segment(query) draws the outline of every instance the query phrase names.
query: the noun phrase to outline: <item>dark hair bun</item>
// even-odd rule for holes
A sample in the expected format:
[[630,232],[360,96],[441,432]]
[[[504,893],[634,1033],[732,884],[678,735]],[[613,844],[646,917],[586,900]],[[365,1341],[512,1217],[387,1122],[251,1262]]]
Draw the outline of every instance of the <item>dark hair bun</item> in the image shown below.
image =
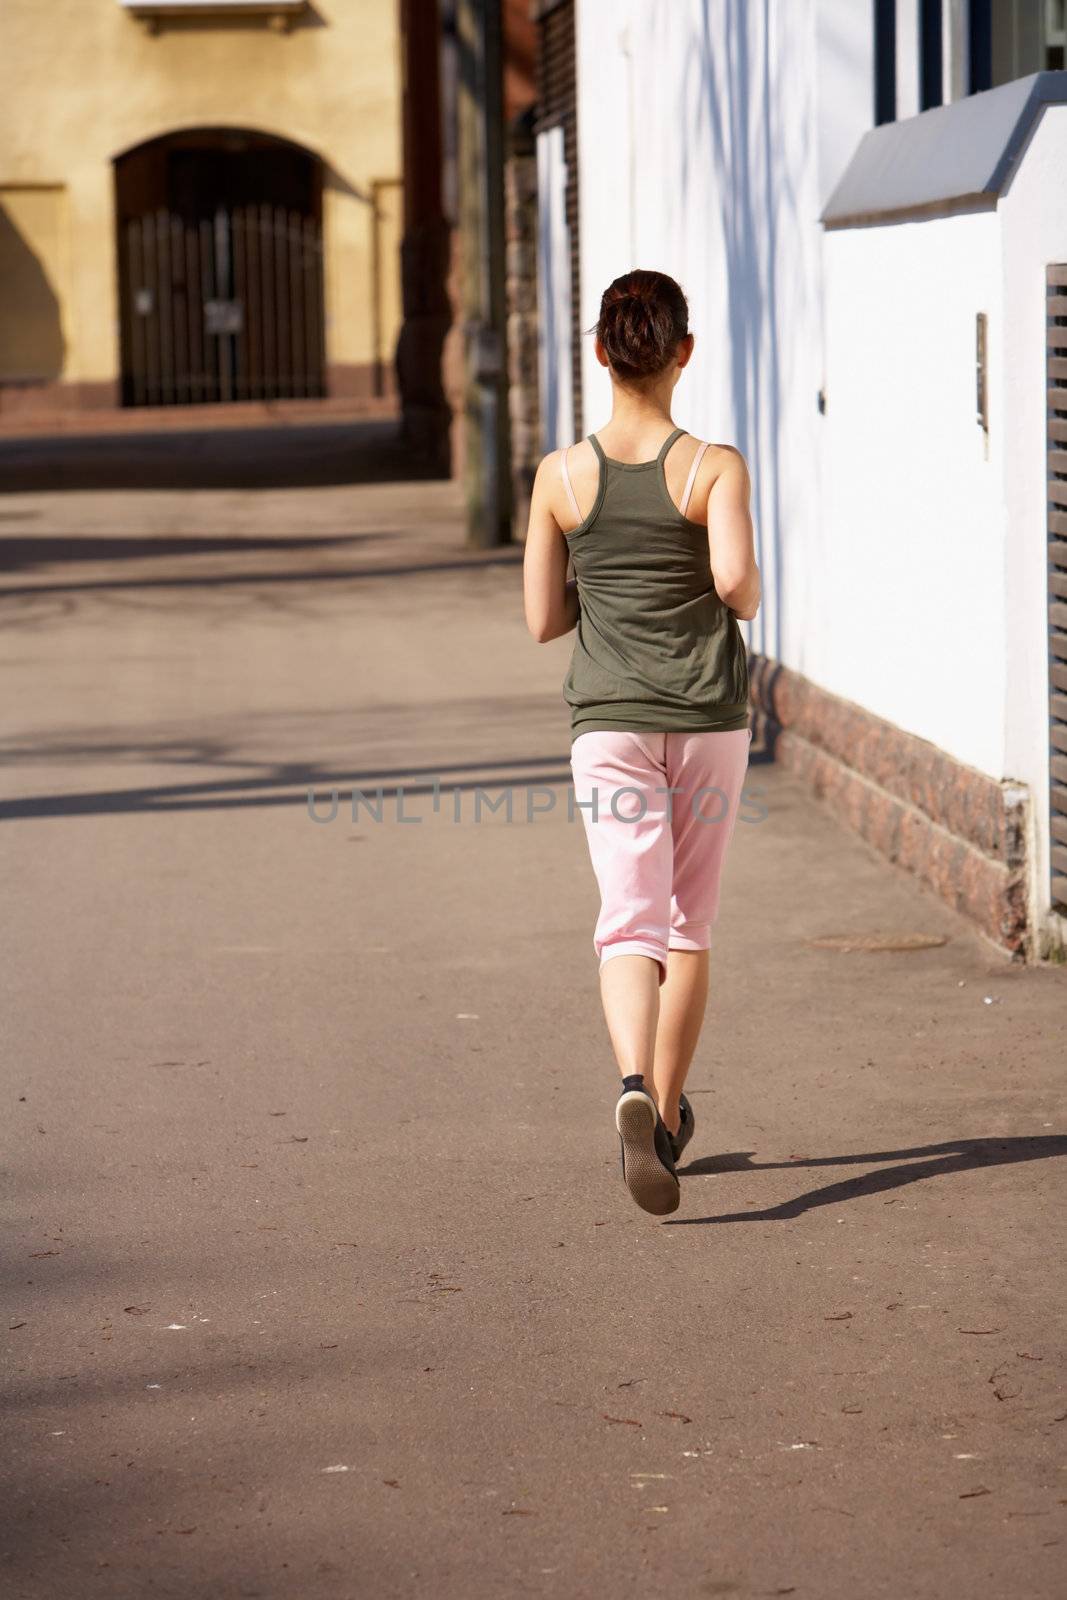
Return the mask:
[[655,271],[635,270],[616,279],[603,294],[596,331],[614,372],[622,379],[639,379],[652,377],[667,369],[680,342],[688,333],[688,303],[680,286],[669,276]]

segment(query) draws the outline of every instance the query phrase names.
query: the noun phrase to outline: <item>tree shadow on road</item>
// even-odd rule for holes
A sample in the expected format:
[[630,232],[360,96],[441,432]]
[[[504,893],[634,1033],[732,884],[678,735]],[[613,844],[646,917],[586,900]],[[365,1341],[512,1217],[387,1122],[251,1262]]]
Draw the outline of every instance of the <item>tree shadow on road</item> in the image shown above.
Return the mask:
[[[333,772],[310,763],[286,763],[269,775],[236,779],[211,778],[184,784],[138,786],[125,789],[27,796],[0,803],[0,822],[29,818],[82,816],[122,813],[228,810],[238,807],[304,807],[320,821],[333,821],[341,807],[381,807],[388,799],[402,804],[404,798],[430,797],[437,812],[443,800],[455,793],[569,784],[573,780],[566,754],[458,763],[443,761],[432,767],[386,767],[369,771]],[[455,776],[472,772],[480,776]]]
[[[33,604],[62,597],[93,594],[105,597],[124,591],[151,593],[186,590],[251,589],[266,585],[300,585],[414,577],[488,567],[522,566],[522,546],[505,546],[495,550],[457,549],[454,554],[437,559],[393,561],[309,571],[297,568],[266,570],[96,578],[45,583],[15,584],[0,586],[0,601],[19,601],[25,613],[5,616],[5,626],[36,625],[55,620],[52,614],[33,611]],[[352,543],[380,538],[376,533],[300,541],[303,545]],[[156,553],[150,546],[126,551],[128,557],[149,557]],[[245,540],[240,553],[258,548],[252,540]],[[80,555],[69,553],[70,559],[82,559]],[[274,541],[275,548],[281,548],[281,541]],[[186,553],[216,553],[204,550]]]
[[[72,533],[29,534],[0,537],[0,572],[38,571],[58,564],[224,555],[264,552],[301,553],[316,549],[349,546],[375,540],[375,533],[345,533],[317,535],[305,534],[163,534],[147,536],[130,536]],[[68,583],[57,586],[65,592],[75,591],[83,585]],[[25,587],[3,593],[26,593]],[[212,581],[201,575],[201,582]]]
[[958,1140],[907,1149],[825,1157],[803,1157],[783,1162],[753,1163],[750,1151],[701,1158],[680,1169],[680,1176],[691,1177],[731,1171],[755,1172],[879,1162],[908,1163],[891,1165],[878,1171],[863,1173],[794,1197],[775,1206],[709,1216],[674,1219],[665,1226],[681,1226],[739,1222],[792,1220],[819,1206],[838,1205],[873,1194],[889,1191],[917,1181],[980,1168],[1067,1155],[1067,1134]]

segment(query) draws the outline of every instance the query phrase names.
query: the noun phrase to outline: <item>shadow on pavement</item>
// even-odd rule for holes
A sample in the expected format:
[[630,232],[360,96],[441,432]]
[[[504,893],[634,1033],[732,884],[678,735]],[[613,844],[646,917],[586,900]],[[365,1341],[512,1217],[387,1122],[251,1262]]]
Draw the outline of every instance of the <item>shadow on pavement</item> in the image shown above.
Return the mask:
[[958,1140],[901,1150],[818,1158],[803,1157],[784,1162],[752,1163],[747,1152],[701,1158],[678,1170],[682,1176],[697,1176],[729,1171],[752,1172],[904,1160],[925,1157],[931,1158],[863,1174],[808,1192],[773,1207],[710,1216],[674,1219],[664,1225],[677,1226],[793,1219],[819,1206],[839,1204],[933,1177],[979,1168],[1067,1155],[1067,1135]]
[[[273,584],[297,584],[405,577],[462,570],[475,566],[520,566],[523,558],[523,546],[515,545],[487,551],[472,549],[470,553],[435,561],[408,561],[400,564],[329,568],[312,572],[299,569],[198,574],[183,576],[147,577],[12,585],[0,586],[0,600],[131,590],[156,590],[218,588]],[[343,537],[371,539],[379,536],[368,534]],[[152,555],[153,550],[137,552]],[[250,540],[249,548],[257,547]],[[72,559],[80,558],[72,552]]]
[[[439,763],[434,768],[387,769],[367,772],[339,773],[310,765],[288,764],[269,775],[240,779],[212,780],[167,786],[144,786],[115,791],[101,790],[74,794],[36,795],[0,802],[0,822],[20,819],[141,812],[199,811],[240,807],[306,806],[313,792],[317,822],[334,820],[325,813],[332,799],[335,815],[351,803],[354,788],[371,804],[393,799],[429,796],[440,802],[451,793],[568,784],[573,780],[567,756],[557,755],[495,762]],[[430,774],[431,781],[406,781]],[[474,772],[483,776],[459,777],[453,775]]]
[[0,438],[0,494],[44,491],[304,487],[446,478],[444,462],[420,460],[402,439],[398,421],[373,419],[353,422],[142,433]]
[[[0,537],[0,570],[7,572],[32,571],[71,562],[106,562],[150,558],[179,558],[188,556],[242,554],[259,551],[301,551],[362,543],[376,538],[372,532],[321,535],[163,535],[148,537],[128,537],[87,534],[50,534],[35,536]],[[27,592],[24,587],[0,592],[13,593]],[[58,585],[64,589],[81,587],[77,585]],[[201,577],[200,582],[218,581]]]

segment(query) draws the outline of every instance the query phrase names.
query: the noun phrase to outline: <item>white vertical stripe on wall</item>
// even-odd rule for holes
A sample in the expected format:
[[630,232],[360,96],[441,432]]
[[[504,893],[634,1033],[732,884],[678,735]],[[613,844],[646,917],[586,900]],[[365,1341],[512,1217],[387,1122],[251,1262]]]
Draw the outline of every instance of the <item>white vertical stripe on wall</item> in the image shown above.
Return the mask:
[[899,120],[915,115],[919,109],[919,0],[896,0],[896,116]]
[[574,428],[570,238],[566,215],[566,169],[563,128],[556,126],[539,134],[536,141],[539,215],[538,262],[538,343],[543,451],[547,452],[573,443]]
[[943,0],[942,21],[943,103],[948,104],[963,97],[967,93],[968,73],[968,0]]

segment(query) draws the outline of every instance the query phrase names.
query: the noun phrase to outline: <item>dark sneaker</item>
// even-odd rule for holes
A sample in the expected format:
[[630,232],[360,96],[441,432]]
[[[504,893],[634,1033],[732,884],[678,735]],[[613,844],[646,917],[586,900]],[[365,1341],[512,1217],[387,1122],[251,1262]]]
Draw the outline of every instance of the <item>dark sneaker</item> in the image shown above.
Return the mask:
[[679,1162],[683,1152],[691,1139],[695,1128],[695,1120],[691,1106],[684,1093],[680,1097],[681,1122],[677,1135],[667,1134],[670,1140],[672,1157],[676,1166]]
[[616,1107],[615,1120],[621,1143],[623,1176],[632,1198],[639,1207],[653,1215],[664,1215],[677,1209],[680,1201],[680,1187],[675,1171],[671,1147],[671,1139],[652,1097],[644,1088],[624,1088]]

